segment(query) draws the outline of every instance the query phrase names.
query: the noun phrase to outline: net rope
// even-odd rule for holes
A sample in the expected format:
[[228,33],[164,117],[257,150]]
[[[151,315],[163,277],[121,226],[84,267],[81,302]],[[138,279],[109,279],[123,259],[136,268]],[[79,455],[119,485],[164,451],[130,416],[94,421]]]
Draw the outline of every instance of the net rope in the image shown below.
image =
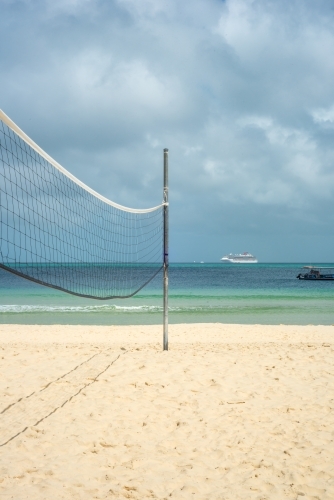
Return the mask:
[[27,136],[0,110],[0,267],[32,281],[76,295],[100,300],[131,297],[155,277],[162,268],[163,260],[163,204],[149,209],[133,209],[119,205],[103,197],[78,180],[50,157]]

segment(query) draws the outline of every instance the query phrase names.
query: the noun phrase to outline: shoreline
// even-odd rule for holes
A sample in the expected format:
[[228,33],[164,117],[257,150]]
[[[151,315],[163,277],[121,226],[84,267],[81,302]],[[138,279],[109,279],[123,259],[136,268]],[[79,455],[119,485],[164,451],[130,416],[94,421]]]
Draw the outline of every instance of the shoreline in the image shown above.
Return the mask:
[[0,355],[3,375],[0,380],[0,492],[3,498],[43,500],[47,498],[100,499],[192,498],[210,500],[254,499],[329,500],[334,497],[334,380],[333,364],[334,344],[334,326],[181,324],[169,326],[169,352],[162,351],[162,325],[122,326],[0,325]]

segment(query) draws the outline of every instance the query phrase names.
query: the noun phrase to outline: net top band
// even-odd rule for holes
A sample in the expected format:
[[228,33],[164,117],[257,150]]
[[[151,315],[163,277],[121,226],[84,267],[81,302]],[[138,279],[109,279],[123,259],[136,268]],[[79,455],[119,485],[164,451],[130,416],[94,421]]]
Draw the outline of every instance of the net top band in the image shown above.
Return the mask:
[[33,149],[49,163],[58,170],[82,188],[91,194],[105,203],[114,207],[120,210],[132,213],[147,213],[152,212],[162,207],[164,203],[160,205],[150,208],[146,209],[135,209],[123,206],[114,202],[103,196],[95,191],[78,179],[63,167],[50,156],[42,149],[28,136],[0,109],[0,120],[4,123],[27,144]]

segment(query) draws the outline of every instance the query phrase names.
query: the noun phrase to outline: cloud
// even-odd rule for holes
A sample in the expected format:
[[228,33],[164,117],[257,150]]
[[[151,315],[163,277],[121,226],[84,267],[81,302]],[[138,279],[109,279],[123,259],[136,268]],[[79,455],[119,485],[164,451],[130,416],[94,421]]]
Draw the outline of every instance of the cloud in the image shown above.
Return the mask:
[[[195,0],[191,3],[172,0],[72,0],[68,1],[15,0],[2,2],[0,60],[2,71],[0,84],[1,106],[36,142],[74,174],[96,190],[122,204],[141,207],[158,204],[162,196],[162,148],[170,148],[171,241],[173,260],[198,260],[197,250],[206,261],[231,249],[231,241],[241,245],[246,233],[252,242],[261,241],[262,248],[246,248],[268,259],[284,257],[271,237],[273,228],[292,244],[294,232],[321,232],[323,239],[331,232],[332,219],[329,208],[334,194],[334,148],[333,144],[334,102],[334,16],[330,1],[292,0],[288,2],[276,0]],[[297,242],[296,254],[307,253]]]
[[311,110],[311,114],[315,123],[324,126],[332,127],[334,124],[334,103],[333,105],[326,109],[322,108],[316,109],[312,111]]

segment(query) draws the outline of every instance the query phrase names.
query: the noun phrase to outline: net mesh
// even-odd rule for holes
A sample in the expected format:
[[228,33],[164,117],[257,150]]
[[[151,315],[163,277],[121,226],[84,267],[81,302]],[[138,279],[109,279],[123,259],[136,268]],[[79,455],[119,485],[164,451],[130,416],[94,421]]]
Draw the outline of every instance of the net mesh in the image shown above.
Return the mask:
[[163,206],[150,211],[127,211],[107,203],[84,188],[55,167],[0,119],[0,267],[41,284],[62,290],[75,295],[99,299],[122,298],[133,296],[162,269],[163,253]]

